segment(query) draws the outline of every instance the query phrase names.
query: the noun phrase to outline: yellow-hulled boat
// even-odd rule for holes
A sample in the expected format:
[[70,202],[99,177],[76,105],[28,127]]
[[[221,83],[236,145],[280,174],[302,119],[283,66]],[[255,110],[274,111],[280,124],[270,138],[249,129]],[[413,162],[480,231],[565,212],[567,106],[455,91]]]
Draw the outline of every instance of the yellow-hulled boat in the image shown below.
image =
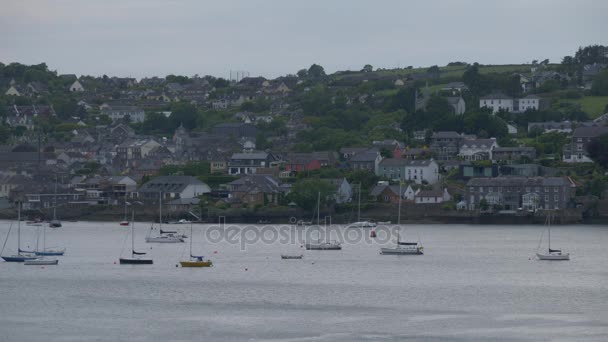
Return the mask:
[[192,229],[192,224],[191,222],[190,241],[190,260],[182,261],[180,261],[181,268],[182,267],[211,267],[212,265],[212,261],[210,260],[204,260],[204,256],[198,256],[192,255],[192,241],[194,237]]
[[211,267],[212,265],[212,261],[208,260],[205,261],[201,260],[192,260],[188,261],[180,261],[181,268],[182,267]]

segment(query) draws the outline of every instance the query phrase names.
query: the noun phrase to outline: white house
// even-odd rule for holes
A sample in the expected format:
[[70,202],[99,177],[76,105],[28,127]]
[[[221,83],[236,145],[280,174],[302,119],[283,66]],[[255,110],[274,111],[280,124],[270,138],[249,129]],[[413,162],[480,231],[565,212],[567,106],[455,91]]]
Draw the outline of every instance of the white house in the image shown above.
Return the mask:
[[479,103],[480,108],[486,107],[491,108],[493,113],[497,113],[501,110],[509,112],[514,112],[514,100],[513,98],[501,93],[495,93],[480,98],[480,105]]
[[464,99],[460,96],[456,96],[458,97],[447,97],[447,100],[450,105],[453,109],[455,114],[458,115],[462,115],[466,111],[466,107]]
[[429,190],[419,191],[415,196],[415,203],[420,204],[437,204],[442,203],[451,199],[451,195],[448,193],[447,188],[442,191]]
[[79,81],[80,80],[75,80],[69,88],[69,91],[72,92],[81,92],[85,91],[84,87],[82,85]]
[[15,85],[11,85],[9,89],[5,92],[5,95],[10,96],[8,95],[15,96],[21,96],[21,94],[18,89],[17,89]]
[[140,123],[144,122],[145,118],[145,111],[137,106],[120,106],[112,105],[114,106],[104,105],[101,109],[101,113],[108,116],[113,122],[117,121],[122,120],[127,116],[131,122],[136,123]]
[[439,168],[437,163],[433,160],[412,160],[392,158],[388,158],[381,161],[378,166],[376,171],[376,175],[393,180],[406,181],[412,181],[417,184],[421,184],[424,182],[430,184],[434,184],[438,182],[439,178]]
[[139,197],[148,200],[157,200],[162,196],[163,200],[182,199],[195,198],[211,191],[210,187],[206,184],[191,176],[159,176],[142,185],[138,191]]
[[489,138],[491,139],[486,139],[464,140],[459,150],[458,156],[466,160],[472,161],[475,160],[492,160],[492,150],[498,146],[496,142],[496,138]]
[[537,110],[538,112],[540,105],[540,97],[539,97],[535,95],[528,95],[528,96],[516,100],[518,104],[517,105],[517,111],[520,112],[524,112],[528,110]]

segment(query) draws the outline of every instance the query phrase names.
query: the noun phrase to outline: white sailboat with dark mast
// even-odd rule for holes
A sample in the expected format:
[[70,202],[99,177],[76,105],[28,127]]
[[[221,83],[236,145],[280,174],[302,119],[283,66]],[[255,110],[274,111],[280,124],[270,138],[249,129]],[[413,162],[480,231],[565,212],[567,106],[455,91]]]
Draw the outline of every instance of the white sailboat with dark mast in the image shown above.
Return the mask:
[[[57,265],[58,263],[58,259],[56,258],[48,258],[44,256],[35,259],[29,260],[24,261],[24,265]],[[44,230],[43,237],[42,251],[46,250],[46,226],[42,229]],[[39,251],[40,229],[39,227],[37,233],[36,247],[36,251]]]
[[162,230],[162,192],[159,192],[159,235],[153,236],[149,236],[152,232],[153,228],[152,226],[149,233],[145,240],[148,243],[183,243],[185,239],[181,236],[176,235],[177,232],[170,231],[172,232]]
[[132,211],[131,228],[131,235],[132,239],[131,250],[131,257],[129,258],[123,257],[119,258],[120,264],[154,264],[152,259],[145,258],[139,257],[147,254],[144,252],[136,252],[134,248],[134,234],[135,232],[134,227],[135,223],[134,218],[134,211]]
[[349,225],[348,226],[348,227],[353,228],[373,228],[377,226],[378,225],[374,222],[368,221],[366,220],[362,221],[361,219],[361,215],[360,211],[361,207],[361,183],[359,183],[358,188],[358,212],[357,221]]
[[[561,261],[570,260],[569,253],[565,253],[560,249],[551,249],[551,217],[552,213],[548,213],[546,220],[548,235],[548,249],[546,253],[537,251],[536,255],[539,260],[544,260]],[[540,246],[542,242],[542,233],[539,243],[538,249],[540,250]]]
[[[320,231],[319,231],[319,235],[316,243],[309,242],[305,244],[306,250],[341,250],[341,246],[340,242],[334,241],[329,240],[330,235],[326,230],[326,241],[321,243]],[[317,210],[317,225],[318,229],[320,230],[320,192],[318,193]]]
[[401,230],[400,222],[401,202],[403,194],[402,191],[402,184],[400,181],[399,191],[398,214],[398,219],[397,223],[398,227],[397,234],[397,243],[396,247],[390,248],[380,248],[380,254],[387,255],[423,255],[423,247],[420,242],[400,242],[400,228]]

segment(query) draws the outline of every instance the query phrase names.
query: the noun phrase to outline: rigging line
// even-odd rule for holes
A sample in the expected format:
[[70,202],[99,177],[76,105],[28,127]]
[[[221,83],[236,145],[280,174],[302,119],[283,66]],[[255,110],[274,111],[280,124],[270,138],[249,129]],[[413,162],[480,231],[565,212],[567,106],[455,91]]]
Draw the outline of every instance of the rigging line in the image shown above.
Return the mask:
[[7,236],[5,240],[1,251],[0,250],[0,255],[2,254],[4,250],[11,232],[13,222],[12,221],[9,227],[9,230],[7,234]]
[[128,237],[131,233],[129,232],[130,233],[126,234],[123,240],[120,256],[122,257],[124,250],[124,246]]

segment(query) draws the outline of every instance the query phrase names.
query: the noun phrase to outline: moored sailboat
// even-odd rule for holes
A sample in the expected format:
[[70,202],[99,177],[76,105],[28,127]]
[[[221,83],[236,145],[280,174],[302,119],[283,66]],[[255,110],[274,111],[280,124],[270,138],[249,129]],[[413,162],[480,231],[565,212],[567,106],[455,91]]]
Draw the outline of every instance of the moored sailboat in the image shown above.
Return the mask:
[[204,260],[204,256],[197,256],[192,254],[192,250],[193,230],[192,225],[191,223],[190,232],[190,246],[189,251],[190,259],[181,261],[180,262],[181,267],[211,267],[212,265],[212,261],[210,260]]
[[9,256],[3,256],[2,254],[8,240],[12,226],[12,223],[11,225],[1,251],[0,252],[1,257],[7,262],[24,262],[28,260],[32,260],[38,258],[38,257],[31,253],[23,253],[20,247],[21,245],[21,201],[18,204],[18,231],[17,250],[17,254]]
[[160,234],[156,236],[150,236],[154,228],[152,226],[148,235],[144,240],[148,243],[180,243],[185,242],[183,236],[176,235],[176,232],[168,232],[162,230],[162,192],[159,192],[159,230]]
[[[320,241],[321,237],[319,232],[319,237],[316,242],[307,242],[305,245],[306,250],[341,250],[341,246],[340,242],[334,241],[329,240],[329,235],[326,231],[327,238],[325,242]],[[320,192],[318,193],[317,210],[317,227],[320,231]]]
[[378,225],[374,222],[367,220],[361,220],[360,210],[361,208],[361,183],[359,183],[358,190],[358,214],[357,221],[348,225],[349,228],[373,228],[377,226]]
[[131,258],[120,257],[119,260],[120,264],[154,264],[152,259],[143,258],[139,257],[147,254],[144,252],[136,252],[134,248],[134,231],[135,233],[134,226],[135,225],[134,218],[134,211],[132,215],[131,230],[132,243],[131,248]]
[[[543,252],[537,251],[536,255],[539,260],[544,260],[561,261],[570,260],[570,253],[565,253],[560,249],[551,249],[551,214],[549,213],[546,219],[548,235],[548,248],[547,252]],[[542,242],[542,233],[541,236],[538,249],[540,249],[540,245]]]
[[[58,263],[58,259],[54,258],[50,258],[43,256],[38,258],[30,260],[26,260],[23,265],[57,265]],[[42,250],[46,250],[46,228],[45,226],[44,231],[45,231],[43,241],[43,245]],[[36,250],[39,250],[38,245],[39,245],[40,233],[39,229],[38,228],[36,246]]]
[[398,212],[397,224],[398,226],[396,247],[390,247],[380,248],[380,254],[387,255],[422,255],[424,249],[420,242],[400,242],[400,230],[401,202],[403,194],[402,191],[402,183],[400,183],[399,191]]

